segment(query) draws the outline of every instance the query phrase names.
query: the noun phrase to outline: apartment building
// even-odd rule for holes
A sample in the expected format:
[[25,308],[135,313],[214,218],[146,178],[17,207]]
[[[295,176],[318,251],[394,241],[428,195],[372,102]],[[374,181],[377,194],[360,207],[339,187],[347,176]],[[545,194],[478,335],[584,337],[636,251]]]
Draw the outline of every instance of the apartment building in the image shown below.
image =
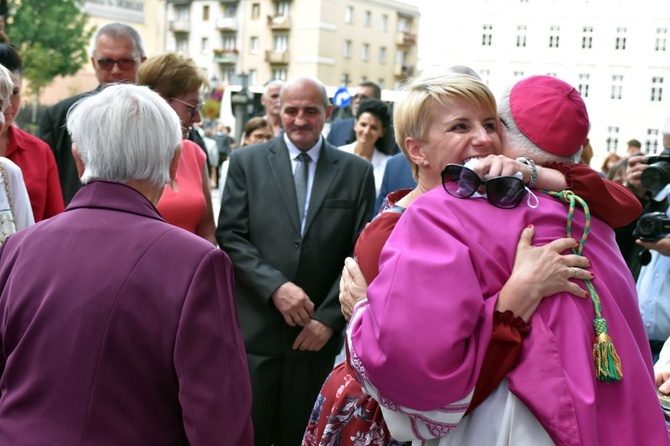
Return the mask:
[[301,76],[315,76],[327,85],[354,85],[365,80],[377,82],[384,88],[393,88],[415,73],[417,61],[417,37],[419,30],[419,12],[417,7],[390,0],[167,0],[165,10],[165,50],[179,52],[192,58],[207,71],[214,84],[239,83],[239,74],[246,74],[250,85],[261,85],[270,79],[285,79]]
[[592,166],[597,167],[607,151],[625,155],[627,141],[633,138],[640,140],[645,151],[652,154],[662,148],[660,130],[666,117],[670,116],[670,46],[668,31],[670,27],[670,3],[651,0],[472,0],[459,3],[458,8],[445,9],[449,17],[431,12],[437,4],[426,5],[422,27],[434,29],[439,20],[443,24],[433,38],[441,43],[430,60],[422,60],[422,69],[445,62],[466,64],[477,70],[498,96],[506,86],[520,78],[535,74],[555,75],[577,87],[585,100],[591,119],[590,139],[596,153]]

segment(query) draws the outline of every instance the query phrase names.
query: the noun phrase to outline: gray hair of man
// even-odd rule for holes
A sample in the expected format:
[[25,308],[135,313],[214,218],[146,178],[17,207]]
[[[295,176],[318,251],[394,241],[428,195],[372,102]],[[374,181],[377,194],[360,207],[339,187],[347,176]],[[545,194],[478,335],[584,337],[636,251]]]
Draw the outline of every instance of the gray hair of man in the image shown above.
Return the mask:
[[105,25],[98,29],[94,34],[91,40],[89,48],[89,53],[91,57],[95,57],[95,52],[98,40],[103,35],[111,38],[126,37],[130,38],[133,42],[135,50],[138,53],[136,57],[145,57],[146,55],[143,41],[140,35],[136,29],[126,24],[119,22],[114,22]]
[[542,149],[525,136],[518,127],[513,117],[510,106],[510,94],[513,86],[507,86],[498,102],[498,111],[499,117],[504,125],[506,131],[504,133],[505,154],[511,158],[524,157],[530,158],[536,163],[542,165],[550,162],[569,163],[575,162],[580,159],[581,149],[573,156],[565,157],[552,154]]
[[162,187],[170,181],[170,165],[181,144],[181,126],[179,118],[170,105],[160,96],[147,87],[128,84],[113,84],[96,94],[80,99],[69,112],[67,118],[67,127],[74,145],[84,165],[84,172],[80,180],[84,184],[96,179],[123,182],[143,180],[157,187]]
[[8,105],[14,89],[14,84],[12,80],[10,71],[6,68],[0,64],[0,96],[2,99],[2,106],[0,112],[4,112]]
[[330,105],[330,102],[327,91],[323,83],[316,78],[307,76],[291,80],[283,84],[280,93],[280,104],[283,106],[284,93],[287,88],[291,88],[303,83],[310,83],[319,89],[323,106],[327,110]]

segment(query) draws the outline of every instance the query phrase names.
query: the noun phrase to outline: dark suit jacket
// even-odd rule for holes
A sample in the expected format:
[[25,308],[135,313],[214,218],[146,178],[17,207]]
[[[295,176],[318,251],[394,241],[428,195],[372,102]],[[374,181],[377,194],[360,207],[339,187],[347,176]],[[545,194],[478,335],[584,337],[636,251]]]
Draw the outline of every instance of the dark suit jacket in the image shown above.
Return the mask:
[[101,89],[100,85],[97,89],[65,99],[47,108],[41,120],[37,136],[43,140],[51,147],[57,164],[64,204],[67,206],[72,198],[80,188],[81,184],[74,160],[71,153],[72,143],[66,126],[67,114],[71,107],[80,99],[91,94],[98,93]]
[[377,211],[383,202],[384,198],[390,193],[400,189],[416,187],[416,182],[413,177],[410,164],[403,153],[398,153],[389,159],[386,165],[379,194],[376,199],[375,208]]
[[318,354],[335,356],[341,347],[340,336],[345,324],[338,299],[340,275],[345,257],[351,254],[358,235],[372,216],[375,190],[372,167],[369,162],[324,143],[318,161],[306,219],[304,237],[301,237],[295,190],[290,158],[283,137],[278,137],[269,142],[232,151],[221,207],[216,235],[220,246],[229,254],[235,268],[238,308],[247,352],[264,355],[312,355],[316,353],[294,351],[291,347],[300,329],[288,326],[271,300],[272,293],[283,283],[290,281],[303,288],[315,305],[314,318],[333,328],[336,333]]
[[0,249],[0,363],[2,394],[0,398],[0,444],[5,445],[177,445],[252,444],[251,409],[251,390],[233,294],[233,270],[227,255],[197,236],[164,222],[152,204],[134,189],[119,183],[97,181],[82,187],[65,212],[10,236]]

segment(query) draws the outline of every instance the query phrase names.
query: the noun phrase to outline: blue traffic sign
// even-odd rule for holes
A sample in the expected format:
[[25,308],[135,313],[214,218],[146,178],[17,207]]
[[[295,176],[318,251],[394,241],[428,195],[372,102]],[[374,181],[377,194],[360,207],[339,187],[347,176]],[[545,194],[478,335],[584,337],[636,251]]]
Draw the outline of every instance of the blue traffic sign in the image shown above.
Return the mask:
[[335,93],[333,97],[333,104],[337,107],[341,108],[346,107],[352,102],[352,97],[347,88],[348,87],[340,87]]

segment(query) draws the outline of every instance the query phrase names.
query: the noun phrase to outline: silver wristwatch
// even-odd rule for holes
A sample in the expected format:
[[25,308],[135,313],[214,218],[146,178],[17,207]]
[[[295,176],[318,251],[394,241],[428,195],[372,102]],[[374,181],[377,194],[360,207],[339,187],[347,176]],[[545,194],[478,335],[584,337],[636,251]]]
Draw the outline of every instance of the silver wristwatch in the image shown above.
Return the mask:
[[535,187],[537,180],[537,168],[533,160],[525,157],[520,157],[516,159],[516,160],[527,165],[530,171],[530,178],[528,184],[527,182],[528,187]]

